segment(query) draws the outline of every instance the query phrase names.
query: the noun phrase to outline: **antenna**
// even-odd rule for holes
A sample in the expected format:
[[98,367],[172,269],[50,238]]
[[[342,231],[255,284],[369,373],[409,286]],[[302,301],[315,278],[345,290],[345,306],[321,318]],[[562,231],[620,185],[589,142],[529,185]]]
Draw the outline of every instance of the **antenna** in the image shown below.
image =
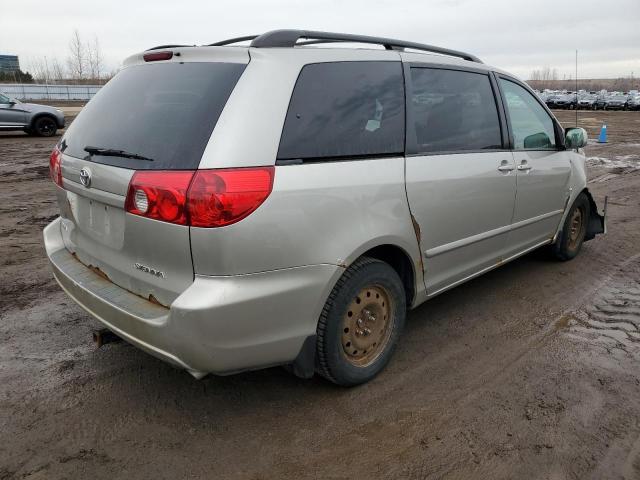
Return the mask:
[[575,94],[576,100],[575,107],[576,127],[578,127],[578,51],[576,48],[575,55]]

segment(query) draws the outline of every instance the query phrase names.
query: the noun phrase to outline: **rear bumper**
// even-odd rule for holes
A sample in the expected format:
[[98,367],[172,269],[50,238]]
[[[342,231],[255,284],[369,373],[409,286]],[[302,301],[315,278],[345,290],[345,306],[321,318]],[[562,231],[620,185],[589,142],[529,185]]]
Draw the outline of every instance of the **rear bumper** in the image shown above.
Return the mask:
[[226,374],[293,362],[300,351],[306,338],[315,334],[319,315],[330,290],[343,269],[333,265],[316,265],[243,275],[218,277],[196,275],[193,283],[167,308],[157,305],[118,286],[98,275],[81,263],[63,246],[59,217],[44,229],[45,247],[57,281],[69,296],[108,328],[128,342],[161,359],[187,370],[198,379],[208,373]]

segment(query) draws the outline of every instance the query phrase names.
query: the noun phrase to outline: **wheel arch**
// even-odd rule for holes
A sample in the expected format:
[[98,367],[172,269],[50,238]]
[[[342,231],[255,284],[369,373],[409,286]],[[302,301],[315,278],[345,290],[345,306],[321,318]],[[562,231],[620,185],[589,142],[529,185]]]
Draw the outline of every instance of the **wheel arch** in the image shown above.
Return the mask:
[[347,268],[362,256],[366,256],[377,259],[389,264],[399,275],[404,285],[407,296],[407,307],[414,306],[414,302],[419,299],[419,292],[425,288],[420,289],[420,285],[424,286],[421,257],[419,248],[416,241],[415,245],[402,238],[394,236],[384,236],[369,241],[362,245],[351,253],[348,257],[341,262],[342,267]]
[[58,120],[55,115],[52,114],[48,112],[41,112],[36,114],[32,117],[32,118],[28,126],[29,129],[33,129],[37,120],[44,117],[47,117],[53,120],[56,125],[57,128],[60,128]]

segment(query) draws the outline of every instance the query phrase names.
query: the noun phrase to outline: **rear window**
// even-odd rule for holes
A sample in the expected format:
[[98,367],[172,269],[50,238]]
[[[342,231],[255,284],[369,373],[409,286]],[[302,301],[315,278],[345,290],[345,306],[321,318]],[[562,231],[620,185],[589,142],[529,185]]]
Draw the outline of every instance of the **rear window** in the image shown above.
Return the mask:
[[88,158],[88,153],[84,150],[87,146],[120,150],[152,159],[151,161],[95,154],[90,159],[95,162],[133,169],[193,169],[197,168],[206,145],[231,92],[245,68],[245,64],[219,63],[179,63],[175,62],[134,66],[124,69],[101,89],[72,124],[65,136],[64,153],[79,158]]
[[323,159],[398,154],[404,153],[404,91],[402,71],[400,62],[337,62],[307,65],[302,69],[293,92],[284,126],[277,159]]

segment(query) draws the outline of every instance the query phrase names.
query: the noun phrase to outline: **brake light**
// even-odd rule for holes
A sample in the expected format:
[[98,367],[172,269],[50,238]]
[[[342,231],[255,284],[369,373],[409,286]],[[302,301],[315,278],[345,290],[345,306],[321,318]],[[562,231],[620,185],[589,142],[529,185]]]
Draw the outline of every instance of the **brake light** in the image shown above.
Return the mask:
[[129,185],[125,206],[126,212],[157,220],[184,225],[207,228],[225,226],[238,222],[256,210],[272,192],[275,167],[258,167],[254,168],[220,169],[191,171],[139,171],[134,174]]
[[193,175],[193,171],[138,171],[133,176],[129,185],[125,206],[127,212],[157,220],[184,225],[187,225],[187,212],[186,205],[187,191]]
[[143,59],[147,62],[164,60],[168,60],[172,58],[173,56],[173,52],[171,51],[164,51],[162,52],[156,52],[143,54]]
[[56,145],[53,150],[50,156],[49,163],[49,172],[51,178],[58,186],[63,187],[62,177],[61,162],[62,154]]
[[190,221],[190,225],[198,227],[217,227],[229,225],[237,222],[248,216],[262,204],[272,191],[274,172],[274,167],[261,167],[257,168],[222,169],[214,170],[200,170],[196,172],[188,192],[188,205]]

